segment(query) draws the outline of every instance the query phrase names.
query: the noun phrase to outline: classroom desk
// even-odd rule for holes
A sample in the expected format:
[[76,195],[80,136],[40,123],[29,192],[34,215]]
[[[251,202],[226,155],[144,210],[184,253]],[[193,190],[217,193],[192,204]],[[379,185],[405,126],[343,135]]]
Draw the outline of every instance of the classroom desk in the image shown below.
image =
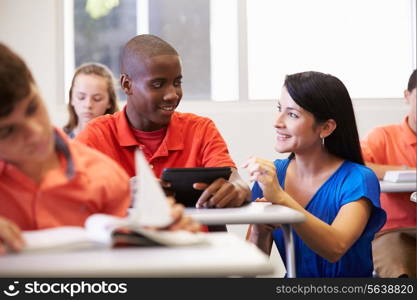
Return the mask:
[[380,181],[381,192],[413,192],[417,190],[417,183],[415,182],[405,182],[397,183],[385,181]]
[[225,233],[209,233],[209,245],[204,245],[181,247],[144,247],[77,251],[73,252],[47,253],[23,253],[0,256],[0,277],[205,277],[244,276],[269,275],[273,273],[273,268],[268,257],[264,254],[254,245],[231,234]]
[[291,233],[291,224],[300,223],[304,221],[305,217],[302,213],[284,206],[278,205],[274,205],[270,203],[253,202],[242,207],[232,208],[221,208],[217,209],[209,208],[185,208],[185,214],[190,216],[202,224],[207,225],[241,224],[281,224],[284,235],[286,251],[286,257],[287,275],[290,279],[296,277],[294,249],[293,237]]

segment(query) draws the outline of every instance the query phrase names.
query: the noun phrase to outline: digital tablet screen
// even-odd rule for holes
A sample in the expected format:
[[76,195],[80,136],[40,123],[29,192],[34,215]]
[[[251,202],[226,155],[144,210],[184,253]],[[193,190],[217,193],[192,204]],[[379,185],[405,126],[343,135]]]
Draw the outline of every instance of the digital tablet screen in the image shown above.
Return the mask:
[[187,207],[195,207],[196,203],[203,191],[194,189],[192,184],[200,182],[210,184],[220,177],[228,180],[232,172],[231,167],[209,167],[207,168],[164,168],[161,179],[171,183],[171,189],[175,194],[175,198],[177,202],[182,204]]

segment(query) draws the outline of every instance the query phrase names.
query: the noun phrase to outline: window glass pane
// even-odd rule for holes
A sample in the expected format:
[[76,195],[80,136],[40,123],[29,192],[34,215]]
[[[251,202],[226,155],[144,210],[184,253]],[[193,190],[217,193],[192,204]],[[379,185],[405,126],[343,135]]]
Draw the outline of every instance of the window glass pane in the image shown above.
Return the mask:
[[[74,0],[74,42],[75,62],[76,66],[86,62],[99,62],[108,66],[113,72],[117,79],[120,73],[120,51],[124,44],[136,34],[136,0],[127,0],[119,1],[119,4],[111,9],[104,16],[94,19],[91,15],[95,16],[95,13],[100,14],[106,12],[100,4],[104,5],[107,1],[92,1],[93,4],[100,5],[95,7],[90,6],[87,13],[86,6],[87,0]],[[119,90],[120,99],[125,99],[125,95]]]
[[[104,0],[100,1],[74,0],[74,39],[75,61],[76,66],[88,61],[95,61],[108,65],[118,78],[119,74],[119,58],[121,47],[131,38],[137,34],[148,33],[154,34],[171,43],[177,50],[181,56],[183,65],[183,77],[184,100],[208,100],[225,101],[238,99],[238,39],[237,0],[175,0]],[[105,6],[110,3],[116,6],[106,12]],[[100,6],[92,10],[88,5],[92,4]],[[93,16],[100,13],[104,15],[97,18]],[[121,99],[125,99],[125,95],[119,92]]]
[[253,99],[274,99],[278,97],[285,75],[301,71],[314,70],[330,73],[340,78],[346,85],[353,98],[381,98],[400,97],[413,66],[412,23],[411,0],[341,0],[337,1],[331,0],[247,0],[248,26],[248,41],[249,97]]
[[174,46],[181,56],[183,65],[183,79],[184,99],[206,100],[211,99],[211,87],[210,78],[211,74],[210,41],[210,0],[151,0],[148,5],[149,7],[149,33],[154,34],[167,41]]

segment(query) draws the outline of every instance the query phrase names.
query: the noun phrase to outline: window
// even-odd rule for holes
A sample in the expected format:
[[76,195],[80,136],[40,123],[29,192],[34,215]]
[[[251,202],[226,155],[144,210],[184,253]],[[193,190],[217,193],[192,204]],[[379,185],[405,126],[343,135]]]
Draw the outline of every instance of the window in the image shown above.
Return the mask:
[[[73,0],[73,11],[67,10],[73,17],[73,43],[74,63],[68,58],[67,77],[71,76],[75,65],[88,61],[98,61],[108,65],[117,77],[119,72],[119,55],[121,47],[137,33],[153,33],[170,42],[180,53],[183,63],[183,75],[184,99],[225,101],[232,100],[272,100],[278,97],[285,75],[306,70],[315,70],[330,73],[338,77],[345,83],[353,98],[399,98],[412,69],[416,67],[415,30],[415,1],[411,0],[343,0],[337,1],[327,0],[150,0]],[[91,3],[107,3],[106,9],[91,11]]]
[[210,99],[211,95],[210,64],[210,13],[209,0],[195,0],[191,1],[187,0],[152,0],[148,1],[148,12],[148,31],[143,30],[142,33],[151,33],[156,35],[167,41],[177,50],[181,57],[183,65],[183,79],[184,97],[191,99]]
[[295,0],[285,1],[263,0],[248,0],[247,11],[248,19],[248,49],[249,99],[271,99],[277,96],[286,74],[309,70],[317,70],[337,76],[343,81],[354,98],[387,98],[398,97],[405,87],[413,65],[413,53],[411,0],[369,0],[365,1],[355,0],[340,1],[326,0]]
[[[88,2],[87,0],[74,0],[73,4],[74,14],[74,57],[75,67],[87,62],[99,62],[104,64],[109,67],[117,79],[120,73],[120,51],[122,46],[132,37],[136,35],[136,0],[130,0],[116,1],[120,4],[106,11],[104,7],[101,6],[99,1]],[[123,99],[124,95],[119,91],[120,98]],[[92,3],[88,7],[87,3]],[[97,2],[99,5],[94,6]],[[107,1],[100,1],[103,3]]]

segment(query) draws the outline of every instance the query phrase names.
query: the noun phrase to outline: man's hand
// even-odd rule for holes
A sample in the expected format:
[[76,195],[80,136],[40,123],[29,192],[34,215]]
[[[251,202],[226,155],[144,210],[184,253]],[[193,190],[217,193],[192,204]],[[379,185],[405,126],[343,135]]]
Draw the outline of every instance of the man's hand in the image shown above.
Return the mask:
[[25,244],[20,230],[18,226],[10,220],[0,217],[0,255],[5,254],[6,252],[6,247],[12,250],[17,252],[21,250]]
[[222,178],[217,179],[213,183],[209,185],[204,183],[196,183],[192,186],[198,190],[204,190],[204,191],[197,202],[196,206],[197,208],[206,207],[215,207],[219,208],[226,207],[238,207],[247,201],[250,201],[250,191],[249,187],[240,177],[236,169],[232,168],[232,173],[229,180],[226,180]]

